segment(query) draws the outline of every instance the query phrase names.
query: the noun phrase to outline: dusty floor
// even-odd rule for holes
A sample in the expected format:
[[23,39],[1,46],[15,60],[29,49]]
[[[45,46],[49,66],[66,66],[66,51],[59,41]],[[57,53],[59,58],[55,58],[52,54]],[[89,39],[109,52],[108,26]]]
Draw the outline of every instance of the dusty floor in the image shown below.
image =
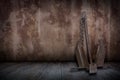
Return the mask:
[[77,67],[76,63],[72,62],[60,62],[52,63],[54,62],[44,63],[46,62],[38,63],[40,62],[35,63],[31,62],[17,63],[12,63],[8,62],[10,63],[0,63],[0,80],[120,80],[120,63],[108,63],[106,64],[104,69],[99,69],[97,74],[95,75],[89,75],[88,72],[84,71],[85,70],[81,71],[77,70],[76,67]]

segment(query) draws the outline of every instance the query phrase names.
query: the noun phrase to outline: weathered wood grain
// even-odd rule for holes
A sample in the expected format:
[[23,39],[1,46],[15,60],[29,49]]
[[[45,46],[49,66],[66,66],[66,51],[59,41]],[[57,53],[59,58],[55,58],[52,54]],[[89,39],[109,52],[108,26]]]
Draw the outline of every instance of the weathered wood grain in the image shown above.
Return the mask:
[[[17,61],[51,61],[49,60],[57,61],[55,60],[61,61],[65,61],[74,60],[74,50],[77,42],[79,38],[79,24],[81,13],[84,9],[87,9],[87,12],[90,40],[92,50],[90,51],[94,51],[95,47],[95,46],[101,38],[104,39],[105,43],[105,51],[106,59],[109,60],[120,60],[119,55],[120,39],[119,35],[120,31],[119,25],[120,17],[119,15],[120,11],[120,1],[118,0],[0,0],[0,61],[10,61],[8,60]],[[94,52],[92,52],[93,54],[91,55],[95,56]],[[83,7],[83,3],[85,3],[84,5]]]
[[23,63],[0,63],[0,80],[120,80],[120,72],[119,74],[120,70],[120,63],[109,63],[105,64],[105,68],[103,69],[98,69],[98,71],[96,75],[89,75],[89,73],[84,70],[80,71],[80,70],[75,68],[77,67],[76,63],[72,62],[42,62],[38,63],[40,62],[35,63],[31,62],[25,62]]

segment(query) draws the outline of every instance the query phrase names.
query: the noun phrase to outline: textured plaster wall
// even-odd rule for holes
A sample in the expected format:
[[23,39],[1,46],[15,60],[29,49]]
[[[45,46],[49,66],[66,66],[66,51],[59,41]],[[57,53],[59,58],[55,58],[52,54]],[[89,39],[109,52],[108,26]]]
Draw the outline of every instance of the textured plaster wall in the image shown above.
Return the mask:
[[90,39],[91,46],[92,52],[96,47],[96,45],[100,39],[103,39],[104,41],[106,57],[107,60],[120,60],[118,54],[119,56],[119,44],[116,43],[119,42],[120,38],[118,37],[119,35],[118,27],[116,26],[119,26],[117,22],[117,16],[114,16],[114,14],[118,14],[114,10],[116,4],[120,5],[116,1],[98,0],[67,0],[0,0],[0,60],[3,61],[7,60],[20,61],[57,61],[55,60],[61,61],[65,61],[74,60],[75,56],[74,52],[76,45],[76,44],[79,39],[79,34],[80,20],[81,12],[86,11],[87,15],[88,26]]
[[110,24],[111,22],[110,29],[111,27],[111,31],[110,36],[111,34],[110,40],[111,44],[110,45],[110,51],[109,58],[112,59],[117,60],[115,61],[120,61],[120,1],[118,0],[112,0],[111,3],[111,20]]

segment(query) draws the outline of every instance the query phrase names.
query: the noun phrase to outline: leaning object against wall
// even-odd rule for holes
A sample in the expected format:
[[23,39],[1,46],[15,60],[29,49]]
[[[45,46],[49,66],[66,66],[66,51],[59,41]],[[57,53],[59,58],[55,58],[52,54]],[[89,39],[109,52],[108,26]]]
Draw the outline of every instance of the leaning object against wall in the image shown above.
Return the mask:
[[[80,25],[79,23],[84,1],[85,0],[32,0],[0,0],[0,61],[72,61],[76,59],[74,57],[75,53],[75,49],[77,42],[79,39],[79,35],[80,31],[79,29]],[[119,17],[120,11],[120,6],[119,8],[120,1],[114,0],[94,0],[90,1],[90,0],[87,3],[86,8],[88,8],[87,18],[88,18],[89,33],[90,37],[91,49],[93,52],[92,56],[94,56],[94,50],[100,39],[103,39],[104,43],[105,49],[104,49],[106,57],[105,56],[106,60],[111,61],[118,61],[120,60],[119,53],[120,40],[119,33],[120,32],[119,23],[120,15]]]

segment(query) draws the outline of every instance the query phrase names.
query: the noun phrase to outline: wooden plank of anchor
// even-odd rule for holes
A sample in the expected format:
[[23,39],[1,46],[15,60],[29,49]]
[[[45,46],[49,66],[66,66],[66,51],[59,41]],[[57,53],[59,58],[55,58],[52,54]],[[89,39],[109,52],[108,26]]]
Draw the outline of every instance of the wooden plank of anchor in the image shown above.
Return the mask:
[[84,47],[80,47],[78,44],[76,55],[77,60],[79,68],[88,68],[88,62],[84,49]]
[[97,67],[103,67],[104,65],[105,53],[105,43],[104,45],[103,40],[101,40],[99,44],[96,57]]

